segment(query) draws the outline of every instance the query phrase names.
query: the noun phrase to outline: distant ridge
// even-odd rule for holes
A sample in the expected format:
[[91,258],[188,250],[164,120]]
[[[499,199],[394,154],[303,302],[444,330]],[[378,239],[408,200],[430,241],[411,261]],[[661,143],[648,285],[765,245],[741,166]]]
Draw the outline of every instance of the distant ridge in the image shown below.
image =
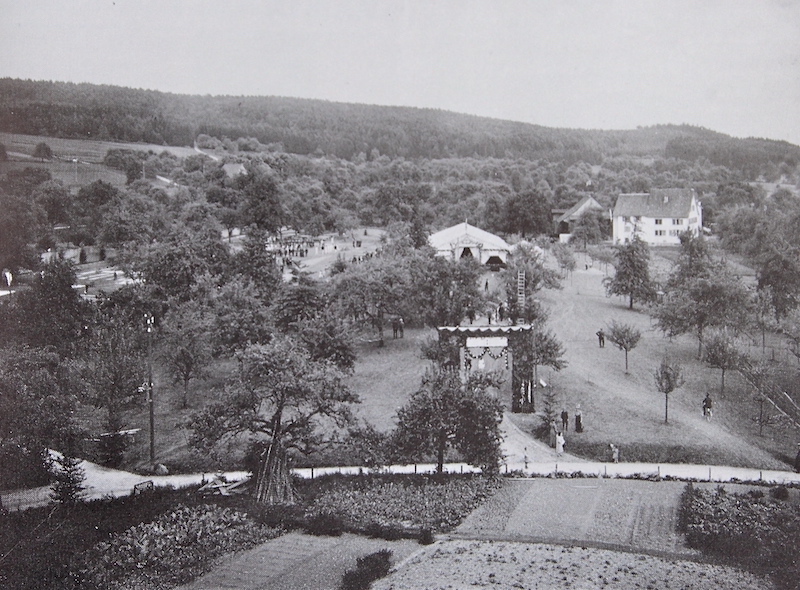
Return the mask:
[[704,160],[751,174],[769,164],[795,166],[800,160],[800,147],[787,142],[756,138],[740,139],[703,128],[686,125],[660,125],[629,130],[600,130],[562,129],[423,108],[382,106],[331,102],[322,100],[278,97],[182,95],[112,86],[3,78],[0,82],[0,131],[67,138],[86,138],[171,145],[191,145],[199,134],[228,138],[254,137],[264,144],[280,144],[286,152],[304,154],[318,153],[353,159],[362,154],[368,158],[378,155],[412,158],[476,157],[538,159],[597,163],[612,156],[671,157],[687,160]]

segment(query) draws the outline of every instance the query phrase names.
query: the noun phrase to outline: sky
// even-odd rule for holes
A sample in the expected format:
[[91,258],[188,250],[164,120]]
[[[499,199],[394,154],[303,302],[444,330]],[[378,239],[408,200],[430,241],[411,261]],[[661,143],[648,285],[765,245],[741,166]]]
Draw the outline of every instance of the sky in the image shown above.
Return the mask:
[[108,84],[186,94],[287,96],[369,104],[426,107],[538,124],[550,127],[620,129],[669,123],[701,126],[738,137],[762,137],[800,143],[800,0],[791,0],[213,0],[0,0],[0,77]]

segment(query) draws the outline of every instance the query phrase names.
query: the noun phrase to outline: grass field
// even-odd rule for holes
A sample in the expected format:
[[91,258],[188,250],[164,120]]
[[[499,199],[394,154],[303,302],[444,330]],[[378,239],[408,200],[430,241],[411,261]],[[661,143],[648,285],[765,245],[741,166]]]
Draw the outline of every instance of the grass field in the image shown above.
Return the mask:
[[103,181],[118,187],[125,186],[127,178],[124,173],[99,164],[82,161],[75,163],[63,161],[52,161],[42,162],[34,160],[12,160],[0,163],[0,176],[11,170],[19,170],[27,168],[40,168],[48,171],[53,179],[61,181],[66,187],[77,189],[98,180]]
[[192,147],[161,146],[153,144],[127,143],[86,139],[69,139],[6,133],[0,133],[0,143],[4,144],[10,157],[14,157],[11,152],[15,152],[31,156],[37,143],[44,142],[50,146],[55,156],[70,159],[77,158],[84,161],[94,163],[102,163],[108,149],[126,149],[147,151],[151,150],[157,154],[165,150],[170,152],[179,157],[185,157],[196,153]]

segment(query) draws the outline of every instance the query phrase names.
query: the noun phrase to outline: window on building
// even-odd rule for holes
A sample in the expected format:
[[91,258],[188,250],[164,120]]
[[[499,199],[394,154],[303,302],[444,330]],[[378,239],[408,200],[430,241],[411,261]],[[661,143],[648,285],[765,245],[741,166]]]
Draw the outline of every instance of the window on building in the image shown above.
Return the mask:
[[655,236],[664,236],[666,232],[664,231],[666,230],[655,230]]
[[682,225],[684,220],[682,219],[673,219],[672,222],[673,225]]
[[672,236],[678,236],[680,235],[680,231],[678,230],[670,230],[669,235]]
[[662,219],[655,219],[655,225],[662,225]]

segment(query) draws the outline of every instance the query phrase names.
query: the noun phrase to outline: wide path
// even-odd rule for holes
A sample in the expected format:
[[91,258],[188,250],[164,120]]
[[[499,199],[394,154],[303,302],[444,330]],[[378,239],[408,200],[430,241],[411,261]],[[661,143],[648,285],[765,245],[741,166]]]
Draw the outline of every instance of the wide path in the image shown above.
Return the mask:
[[575,479],[538,479],[509,480],[501,491],[471,514],[452,534],[456,538],[578,544],[673,556],[695,557],[699,554],[685,546],[683,536],[676,532],[680,496],[686,484],[682,482],[655,482],[599,478]]

